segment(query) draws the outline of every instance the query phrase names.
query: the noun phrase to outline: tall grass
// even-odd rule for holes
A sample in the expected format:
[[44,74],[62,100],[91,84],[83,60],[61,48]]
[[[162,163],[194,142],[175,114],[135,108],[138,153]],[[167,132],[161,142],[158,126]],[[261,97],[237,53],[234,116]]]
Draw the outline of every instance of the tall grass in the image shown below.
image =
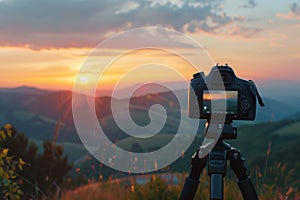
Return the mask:
[[[169,184],[158,175],[153,175],[147,184],[143,185],[139,185],[133,182],[121,183],[117,179],[99,182],[91,183],[73,190],[65,191],[62,195],[61,200],[93,199],[102,200],[154,200],[158,199],[163,200],[169,200],[178,199],[186,176],[186,174],[177,174],[179,180],[179,184]],[[264,183],[264,177],[258,169],[257,171],[255,184],[260,199],[265,200],[300,200],[300,192],[298,188],[290,185],[288,180],[289,176],[289,172],[285,174],[285,165],[277,164],[276,168],[280,171],[276,179],[281,182],[275,182],[271,184]],[[229,200],[233,200],[242,199],[240,191],[234,179],[225,178],[224,185],[224,199]],[[201,181],[194,199],[209,199],[209,177],[204,169],[201,177]],[[282,182],[280,181],[284,178]]]
[[81,200],[85,199],[90,200],[94,199],[101,200],[116,200],[121,199],[119,200],[126,199],[130,196],[131,191],[129,187],[124,185],[121,186],[118,182],[104,181],[106,182],[90,183],[84,186],[82,186],[76,189],[64,192],[61,197],[61,200]]
[[[175,184],[162,178],[164,177],[160,175],[153,175],[145,185],[140,185],[135,183],[134,179],[124,179],[128,181],[118,179],[103,181],[91,183],[73,190],[65,191],[62,195],[61,200],[93,199],[102,200],[102,199],[109,200],[174,200],[178,199],[186,177],[186,174],[173,174],[178,177],[179,183]],[[264,200],[300,200],[300,192],[298,187],[300,182],[299,177],[296,182],[290,182],[296,179],[291,177],[294,176],[295,169],[287,170],[287,164],[278,162],[269,163],[269,159],[271,151],[271,142],[270,142],[267,149],[265,162],[265,166],[262,168],[256,167],[251,174],[259,199]],[[235,180],[232,178],[225,177],[224,184],[224,199],[231,200],[243,199]],[[195,200],[201,199],[202,200],[209,199],[210,187],[210,179],[205,169],[204,169],[201,175],[201,179],[195,196]]]

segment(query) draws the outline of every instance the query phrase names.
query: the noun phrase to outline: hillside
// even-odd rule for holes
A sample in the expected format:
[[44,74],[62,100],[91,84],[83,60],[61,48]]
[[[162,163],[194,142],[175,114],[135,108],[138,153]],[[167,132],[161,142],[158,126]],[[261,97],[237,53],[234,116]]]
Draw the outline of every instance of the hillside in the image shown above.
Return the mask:
[[[17,127],[20,131],[25,133],[30,139],[35,141],[41,147],[41,140],[57,138],[57,142],[65,146],[65,153],[69,155],[69,161],[74,163],[74,169],[78,168],[89,177],[97,177],[101,173],[106,178],[111,175],[118,176],[126,176],[127,174],[121,173],[104,166],[87,153],[86,149],[82,146],[74,125],[71,106],[72,99],[71,92],[46,92],[36,91],[25,93],[18,90],[8,92],[7,90],[0,90],[0,124],[10,123]],[[274,163],[283,163],[287,164],[287,170],[292,169],[296,169],[300,167],[298,150],[299,152],[300,140],[299,132],[300,124],[299,107],[268,98],[264,98],[266,106],[263,108],[257,107],[257,119],[254,121],[235,122],[238,126],[238,140],[227,141],[243,152],[247,156],[249,168],[253,171],[258,165],[260,170],[264,169],[266,162],[266,155],[269,147],[268,163],[267,167],[274,166]],[[166,108],[168,116],[166,124],[159,134],[151,139],[146,140],[129,137],[119,129],[112,117],[110,108],[108,106],[112,100],[110,97],[100,97],[96,98],[96,111],[100,122],[108,137],[122,148],[136,152],[145,152],[155,150],[168,143],[172,138],[172,134],[176,133],[181,112],[177,102],[169,92],[136,97],[130,99],[131,116],[136,123],[140,125],[146,125],[149,121],[149,117],[147,112],[150,106],[154,104],[161,104]],[[201,121],[201,128],[195,141],[185,154],[170,166],[163,170],[177,172],[188,171],[191,156],[201,144],[202,132],[204,125],[204,121]],[[121,105],[126,103],[126,99],[113,99]],[[297,170],[294,177],[299,177],[300,175]],[[181,91],[182,95],[186,95],[186,91]]]
[[[72,93],[68,91],[48,91],[40,90],[35,88],[21,87],[22,88],[0,89],[0,124],[12,123],[31,138],[40,140],[57,138],[59,142],[70,142],[81,143],[76,131],[73,120],[71,102],[72,104]],[[154,104],[162,104],[167,111],[168,117],[167,122],[162,133],[174,133],[180,117],[181,110],[187,110],[187,91],[183,90],[177,92],[184,101],[185,98],[184,106],[180,109],[177,100],[172,93],[165,92],[157,94],[150,94],[131,98],[130,101],[131,116],[136,123],[143,126],[149,122],[148,111],[149,107]],[[300,112],[299,107],[292,103],[290,104],[267,98],[263,98],[265,102],[266,106],[262,108],[257,105],[257,116],[255,121],[237,122],[238,125],[243,124],[255,123],[267,121],[276,121],[284,119]],[[108,137],[113,141],[118,141],[128,136],[118,128],[112,116],[110,107],[111,97],[96,97],[96,111],[101,125]],[[112,99],[120,105],[125,104],[126,99]]]
[[[239,127],[238,139],[235,141],[229,142],[241,150],[247,158],[249,167],[254,174],[257,169],[263,174],[266,170],[270,172],[265,175],[269,182],[276,181],[281,181],[279,180],[273,180],[276,174],[280,174],[282,179],[288,179],[292,183],[300,186],[299,178],[300,174],[299,170],[295,170],[300,168],[300,156],[299,152],[300,142],[300,120],[286,120],[275,122],[268,122],[255,125],[247,125]],[[279,171],[279,167],[285,166],[283,171]]]
[[[235,140],[227,140],[226,142],[239,149],[246,157],[250,174],[263,173],[266,167],[269,173],[267,177],[276,172],[276,166],[280,164],[281,166],[286,165],[286,170],[282,176],[286,176],[291,169],[300,169],[300,154],[298,153],[300,144],[300,131],[299,133],[300,120],[284,120],[277,122],[268,122],[251,125],[243,125],[238,128],[238,138]],[[100,173],[104,175],[104,177],[112,176],[117,177],[128,176],[128,174],[115,171],[99,164],[99,162],[90,156],[85,155],[81,160],[77,160],[75,167],[79,167],[84,174],[85,172],[88,176],[95,177]],[[172,135],[160,135],[154,140],[158,142],[149,141],[151,140],[138,142],[130,138],[126,138],[118,142],[118,146],[119,146],[127,150],[138,152],[145,152],[157,149],[162,145],[168,142],[172,137]],[[160,172],[180,172],[189,171],[190,159],[193,154],[201,144],[202,138],[200,134],[185,154],[172,164]],[[298,182],[300,176],[300,172],[294,170],[290,179],[289,177],[290,182],[299,186],[300,182]],[[228,169],[229,176],[233,176],[232,171]],[[266,155],[269,150],[269,156]]]

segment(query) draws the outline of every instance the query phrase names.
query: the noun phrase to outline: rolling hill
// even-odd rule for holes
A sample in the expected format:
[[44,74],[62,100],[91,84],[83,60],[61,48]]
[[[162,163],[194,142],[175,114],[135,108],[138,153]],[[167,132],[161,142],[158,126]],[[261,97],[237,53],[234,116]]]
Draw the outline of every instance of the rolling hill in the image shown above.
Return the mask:
[[[81,143],[76,131],[73,120],[71,102],[72,104],[72,93],[69,91],[45,91],[34,88],[30,88],[22,87],[23,88],[0,89],[0,124],[12,123],[30,138],[42,140],[56,137],[59,142],[70,142]],[[163,133],[171,133],[175,130],[179,120],[181,111],[178,102],[172,93],[164,92],[157,94],[149,94],[131,98],[130,101],[131,116],[136,123],[140,125],[145,125],[149,122],[148,111],[149,107],[154,104],[162,104],[167,111],[168,120],[164,128]],[[243,124],[256,123],[266,121],[277,121],[289,117],[298,112],[300,112],[299,107],[268,98],[264,98],[266,106],[262,108],[258,107],[256,120],[252,122],[237,122],[238,125]],[[117,141],[128,136],[123,131],[118,128],[111,114],[110,103],[112,98],[108,97],[96,97],[96,111],[101,125],[108,136],[113,141]],[[187,110],[187,91],[183,90],[178,92],[183,100],[185,100],[182,110]],[[121,105],[126,103],[126,99],[112,99]]]
[[[42,140],[57,138],[57,142],[65,146],[65,153],[69,155],[70,161],[74,163],[76,167],[80,168],[90,176],[94,176],[100,173],[105,174],[106,177],[112,174],[118,174],[120,173],[102,165],[91,156],[82,145],[76,131],[73,120],[71,104],[72,100],[72,96],[71,92],[65,91],[58,92],[54,91],[41,91],[34,88],[4,90],[0,90],[0,124],[11,123],[30,138],[40,145]],[[287,163],[290,169],[300,166],[299,161],[299,139],[300,117],[299,106],[267,98],[263,98],[267,107],[261,108],[257,107],[257,117],[255,121],[236,122],[239,127],[238,132],[238,139],[230,142],[240,149],[247,157],[250,168],[257,166],[264,167],[266,158],[266,152],[270,144],[270,162],[280,162]],[[133,120],[140,125],[146,125],[149,121],[148,110],[151,105],[156,104],[160,104],[164,106],[168,115],[167,122],[164,127],[154,140],[137,140],[128,136],[118,128],[112,116],[109,106],[111,101],[111,97],[97,97],[95,101],[97,106],[96,110],[100,123],[104,128],[109,138],[125,149],[140,152],[156,150],[171,140],[172,136],[176,131],[181,113],[178,104],[171,93],[164,92],[157,94],[150,94],[134,97],[130,99],[130,113]],[[190,157],[201,143],[201,136],[203,132],[204,121],[201,121],[201,128],[199,131],[199,137],[195,140],[193,145],[189,148],[184,157],[179,159],[168,168],[168,170],[175,171],[187,171],[189,167],[189,163]],[[128,101],[125,99],[113,99],[122,106]],[[183,99],[187,95],[187,91],[180,91]],[[186,110],[187,106],[181,109]]]

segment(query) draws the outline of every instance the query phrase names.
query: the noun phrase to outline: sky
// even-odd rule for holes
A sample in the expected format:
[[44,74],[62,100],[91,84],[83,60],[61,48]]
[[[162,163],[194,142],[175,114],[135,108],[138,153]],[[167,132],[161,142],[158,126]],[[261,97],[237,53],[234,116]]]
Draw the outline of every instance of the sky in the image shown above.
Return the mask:
[[[267,0],[262,1],[254,0],[193,0],[189,1],[175,0],[132,0],[128,1],[120,0],[101,1],[89,0],[0,0],[0,87],[32,86],[45,89],[72,89],[77,75],[87,58],[100,43],[117,34],[136,28],[155,26],[171,29],[182,33],[194,39],[203,46],[214,63],[227,63],[234,68],[236,75],[262,83],[276,81],[299,83],[300,43],[300,0],[275,1]],[[168,56],[160,52],[155,58],[154,52],[140,58],[141,52],[131,52],[129,56],[124,59],[128,65],[134,66],[143,64],[143,59],[151,57],[160,60],[170,60]],[[134,77],[140,77],[140,79],[132,77],[130,83],[135,84],[146,78],[145,72],[140,72]],[[118,52],[119,47],[115,46],[108,50],[106,55],[101,55],[98,59],[104,59],[113,52]],[[177,68],[184,77],[191,77],[194,71]],[[125,63],[121,64],[109,73],[114,75],[118,73]],[[130,38],[121,45],[125,47],[135,42],[135,38]],[[84,84],[90,84],[88,76],[78,79]],[[112,82],[101,84],[102,88],[109,88]],[[160,74],[169,74],[167,73],[154,72],[156,78]],[[163,80],[173,81],[172,76]],[[172,58],[174,66],[179,63]]]

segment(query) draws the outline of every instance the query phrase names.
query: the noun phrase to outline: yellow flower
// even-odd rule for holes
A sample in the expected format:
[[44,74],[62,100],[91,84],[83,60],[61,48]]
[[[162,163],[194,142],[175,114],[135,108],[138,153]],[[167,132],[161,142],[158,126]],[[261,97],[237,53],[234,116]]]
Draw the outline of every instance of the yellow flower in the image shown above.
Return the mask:
[[3,127],[7,130],[8,130],[12,128],[12,125],[11,124],[7,124]]
[[20,158],[18,159],[20,164],[23,165],[25,165],[27,163],[21,159],[23,158]]
[[0,135],[3,140],[5,140],[6,139],[6,135],[4,131],[2,130],[0,130]]
[[9,130],[7,132],[8,137],[12,137],[12,132],[13,131]]
[[6,156],[8,152],[8,148],[6,148],[2,150],[1,155],[2,158]]

